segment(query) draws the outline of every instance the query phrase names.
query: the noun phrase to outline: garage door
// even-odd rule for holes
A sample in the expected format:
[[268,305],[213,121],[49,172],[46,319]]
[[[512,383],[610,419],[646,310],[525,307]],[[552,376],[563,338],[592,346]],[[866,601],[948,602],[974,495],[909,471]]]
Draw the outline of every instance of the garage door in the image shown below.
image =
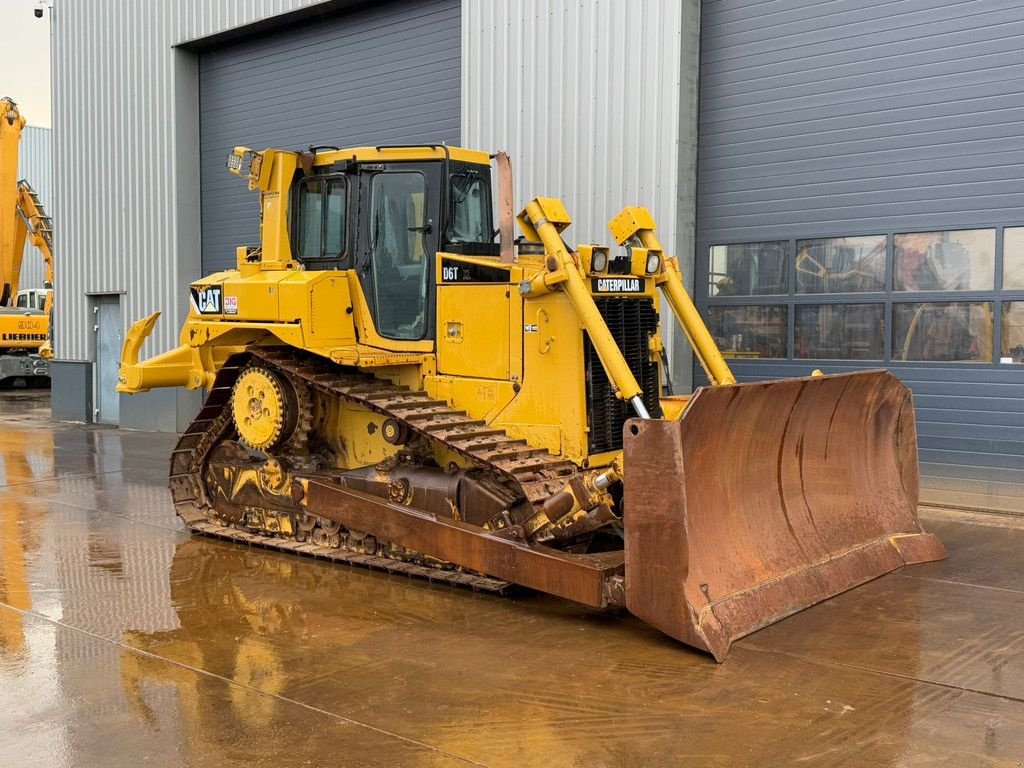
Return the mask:
[[356,146],[403,143],[458,143],[460,119],[460,0],[436,0],[432,2],[378,3],[341,14],[311,19],[205,51],[200,56],[200,100],[202,228],[202,264],[204,274],[234,266],[236,246],[258,242],[257,199],[240,179],[228,173],[223,162],[233,146],[303,148],[313,145]]
[[697,298],[741,380],[888,366],[915,391],[924,501],[1021,512],[1024,506],[1024,150],[1020,127],[1024,118],[1024,63],[1018,42],[1024,31],[1024,1],[966,3],[947,0],[778,0],[754,3],[729,0],[703,2],[699,144]]

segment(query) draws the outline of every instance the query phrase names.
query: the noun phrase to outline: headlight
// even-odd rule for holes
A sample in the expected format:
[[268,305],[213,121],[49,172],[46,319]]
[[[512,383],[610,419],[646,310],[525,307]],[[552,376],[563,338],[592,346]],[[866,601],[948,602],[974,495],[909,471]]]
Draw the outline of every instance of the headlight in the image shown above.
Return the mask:
[[603,250],[595,250],[592,256],[591,267],[592,272],[597,273],[602,273],[606,271],[608,266],[608,253]]
[[646,262],[646,270],[647,274],[655,274],[660,270],[661,262],[660,254],[656,252],[652,252],[648,254]]
[[242,164],[242,157],[233,153],[228,155],[226,163],[228,169],[235,172],[240,171]]

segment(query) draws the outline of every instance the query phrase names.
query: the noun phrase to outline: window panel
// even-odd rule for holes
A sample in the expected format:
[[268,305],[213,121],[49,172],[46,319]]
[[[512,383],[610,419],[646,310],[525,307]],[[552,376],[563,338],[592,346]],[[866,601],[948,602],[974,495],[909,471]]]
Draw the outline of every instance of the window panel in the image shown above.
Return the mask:
[[742,296],[787,294],[788,290],[789,243],[785,241],[731,245],[716,245],[710,247],[709,296]]
[[1024,227],[1005,228],[1004,233],[1003,258],[1003,289],[1024,289]]
[[1002,302],[1002,343],[1001,356],[1004,360],[1015,363],[1024,363],[1024,301]]
[[324,223],[325,238],[323,256],[329,258],[335,258],[344,254],[345,246],[346,201],[347,183],[346,179],[335,179],[328,183],[326,195],[326,217]]
[[450,182],[450,196],[452,203],[452,209],[446,242],[459,244],[470,243],[490,243],[494,240],[491,222],[491,196],[488,184],[475,169],[452,174]]
[[735,305],[731,306],[712,306],[708,308],[709,328],[724,356],[734,358],[785,358],[787,354],[787,306],[765,306]]
[[993,346],[993,304],[986,302],[934,302],[930,303],[894,303],[892,309],[893,338],[892,359],[912,361],[958,361],[991,362]]
[[799,304],[795,309],[795,329],[794,358],[811,359],[880,360],[884,357],[884,303],[861,304]]
[[797,241],[796,249],[796,293],[831,293],[883,291],[885,287],[886,235],[869,236],[819,239]]
[[426,180],[421,172],[391,172],[374,175],[371,186],[370,242],[377,329],[382,336],[397,339],[421,339],[426,329],[426,301],[429,261],[425,256],[425,238],[429,230],[426,219]]
[[894,236],[894,291],[964,290],[994,290],[995,229],[902,234]]
[[297,203],[297,221],[296,256],[300,259],[313,259],[321,257],[322,249],[322,201],[323,181],[319,179],[307,179],[300,188]]

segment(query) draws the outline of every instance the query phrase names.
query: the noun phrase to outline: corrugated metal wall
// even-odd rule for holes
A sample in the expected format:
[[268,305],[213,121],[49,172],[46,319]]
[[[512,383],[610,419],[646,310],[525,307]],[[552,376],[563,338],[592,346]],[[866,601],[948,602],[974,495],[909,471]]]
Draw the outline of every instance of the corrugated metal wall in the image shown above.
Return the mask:
[[195,54],[172,46],[297,9],[316,5],[322,0],[235,0],[211,3],[200,0],[149,0],[133,4],[117,0],[56,0],[53,14],[54,176],[55,242],[60,298],[56,319],[57,356],[62,359],[86,360],[91,352],[87,292],[124,292],[121,305],[125,323],[157,309],[165,313],[143,353],[174,346],[187,306],[185,283],[199,273],[199,255],[193,241],[181,243],[176,197],[182,168],[193,148],[177,146],[174,128],[177,100],[183,88],[195,90],[195,71],[186,64]]
[[[714,243],[991,227],[1024,223],[1024,142],[1020,136],[1024,112],[1024,59],[1019,48],[1024,30],[1024,1],[954,2],[947,0],[777,0],[754,3],[737,0],[705,0],[702,33],[698,202],[698,280],[707,285],[708,247]],[[1024,366],[981,363],[893,363],[892,368],[915,392],[925,501],[1024,511]],[[799,361],[735,361],[735,370],[745,380],[807,373],[814,366],[840,371],[857,365]],[[993,301],[1000,298],[1024,298],[1024,292],[999,292],[993,284],[988,290],[961,294],[957,299]],[[879,298],[927,300],[927,294],[889,293]],[[823,300],[807,295],[789,300]]]
[[693,68],[684,76],[683,55],[696,53],[698,3],[675,0],[646,0],[640,3],[599,0],[584,3],[567,0],[516,0],[505,2],[465,1],[463,9],[463,84],[462,137],[467,146],[510,152],[514,171],[517,212],[532,196],[561,197],[574,223],[565,236],[569,244],[592,242],[613,244],[605,223],[625,205],[642,205],[652,209],[665,248],[680,254],[686,264],[692,248],[692,215],[687,198],[689,154],[695,137],[684,130],[693,117]]
[[204,274],[235,267],[235,246],[258,242],[258,200],[242,181],[225,170],[225,158],[234,146],[302,148],[312,145],[356,146],[407,143],[458,143],[460,107],[460,0],[379,3],[312,24],[303,24],[213,48],[200,56],[201,199],[202,203],[202,265]]
[[1024,29],[1024,4],[1018,0],[951,2],[947,0],[777,0],[759,3],[719,0],[705,3],[702,33],[698,229],[704,239],[789,238],[797,227],[801,236],[927,228],[946,229],[990,224],[1017,216],[1024,202],[1024,144],[1022,140],[1024,59],[1019,50]]
[[[28,181],[38,194],[41,202],[48,213],[52,216],[53,187],[52,172],[51,129],[32,126],[26,126],[22,133],[19,149],[18,167],[19,177]],[[20,279],[20,289],[37,288],[42,286],[44,272],[42,258],[38,250],[32,244],[26,244]]]
[[538,195],[561,197],[575,223],[567,233],[568,242],[610,242],[606,221],[627,204],[642,204],[653,210],[664,242],[673,244],[676,232],[675,176],[680,95],[681,2],[670,0],[652,0],[637,5],[608,0],[582,3],[571,0],[515,0],[511,2],[466,1],[463,12],[463,58],[468,64],[463,69],[463,137],[468,146],[509,152],[513,161],[517,206]]

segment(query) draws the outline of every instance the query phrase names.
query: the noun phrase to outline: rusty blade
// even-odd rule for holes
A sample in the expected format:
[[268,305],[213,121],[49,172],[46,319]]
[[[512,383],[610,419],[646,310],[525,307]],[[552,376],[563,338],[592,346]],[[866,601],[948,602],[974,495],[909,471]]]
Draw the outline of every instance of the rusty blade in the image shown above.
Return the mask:
[[619,551],[579,555],[501,537],[476,526],[384,500],[361,491],[316,479],[308,479],[302,503],[311,513],[340,523],[349,529],[369,533],[384,541],[503,580],[562,597],[596,608],[621,606],[621,600],[616,600],[615,577],[621,578],[623,553]]
[[626,603],[631,612],[675,638],[708,651],[721,661],[734,639],[908,563],[944,558],[943,544],[922,529],[917,517],[919,477],[913,407],[909,389],[885,370],[700,389],[679,421],[633,420],[626,425],[625,488]]

